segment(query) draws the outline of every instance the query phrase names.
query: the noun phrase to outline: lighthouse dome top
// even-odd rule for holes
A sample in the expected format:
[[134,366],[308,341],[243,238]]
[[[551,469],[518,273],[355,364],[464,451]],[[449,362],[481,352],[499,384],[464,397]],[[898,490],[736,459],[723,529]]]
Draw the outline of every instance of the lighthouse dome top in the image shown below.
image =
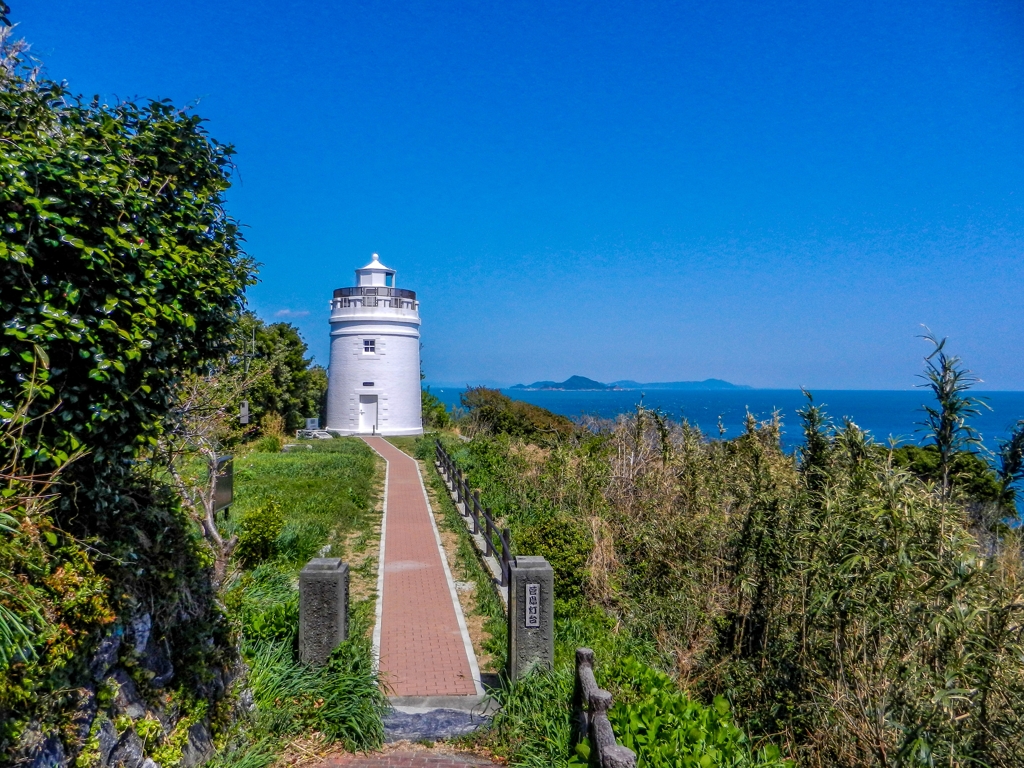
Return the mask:
[[379,259],[379,255],[376,253],[372,253],[372,261],[357,271],[361,272],[370,270],[375,271],[382,271],[394,273],[394,270],[382,264]]
[[378,253],[373,253],[371,262],[361,268],[356,270],[357,286],[393,286],[396,271],[384,265],[380,262]]

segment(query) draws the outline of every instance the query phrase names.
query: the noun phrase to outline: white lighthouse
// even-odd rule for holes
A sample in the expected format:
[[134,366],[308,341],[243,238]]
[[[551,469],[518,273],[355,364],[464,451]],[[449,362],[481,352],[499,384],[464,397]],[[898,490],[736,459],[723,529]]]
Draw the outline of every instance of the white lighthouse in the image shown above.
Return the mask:
[[356,286],[335,290],[331,304],[330,329],[331,338],[326,430],[339,435],[370,434],[393,436],[422,434],[419,340],[420,320],[415,292],[395,287],[395,271],[382,264],[374,253],[371,262],[356,271]]

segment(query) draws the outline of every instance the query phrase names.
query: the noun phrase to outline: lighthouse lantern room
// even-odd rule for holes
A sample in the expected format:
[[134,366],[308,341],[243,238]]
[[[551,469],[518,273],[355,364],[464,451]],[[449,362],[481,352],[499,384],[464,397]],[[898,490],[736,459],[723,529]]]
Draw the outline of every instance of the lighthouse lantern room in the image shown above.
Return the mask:
[[419,341],[420,331],[419,305],[414,291],[396,288],[394,271],[381,263],[377,254],[373,254],[371,262],[356,271],[356,286],[335,290],[331,304],[330,327],[330,357],[326,425],[328,431],[339,435],[368,434],[393,436],[422,434]]

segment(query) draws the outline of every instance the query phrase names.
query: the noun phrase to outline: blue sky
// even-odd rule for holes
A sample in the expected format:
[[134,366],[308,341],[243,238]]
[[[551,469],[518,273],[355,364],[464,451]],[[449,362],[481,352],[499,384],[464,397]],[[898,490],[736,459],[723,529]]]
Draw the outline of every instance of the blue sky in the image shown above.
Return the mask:
[[214,137],[236,146],[238,171],[229,211],[247,226],[248,250],[264,265],[250,304],[264,317],[298,324],[318,360],[327,363],[327,301],[375,251],[422,300],[424,369],[432,382],[511,382],[584,374],[605,381],[721,378],[762,387],[903,388],[913,386],[926,346],[916,337],[923,323],[950,342],[991,389],[1024,389],[1024,5],[1018,2],[577,2],[425,3],[222,0],[163,3],[10,0],[14,19],[51,76],[88,95],[167,98],[197,105]]

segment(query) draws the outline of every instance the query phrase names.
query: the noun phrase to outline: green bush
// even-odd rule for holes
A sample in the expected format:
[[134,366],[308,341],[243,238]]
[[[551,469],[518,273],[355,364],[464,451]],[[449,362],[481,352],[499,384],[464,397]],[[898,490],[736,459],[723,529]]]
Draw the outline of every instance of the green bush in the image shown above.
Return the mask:
[[[950,464],[952,491],[972,501],[997,503],[1001,500],[1002,492],[998,477],[988,463],[977,454],[967,451],[960,451],[953,454]],[[934,445],[921,446],[907,445],[894,449],[892,455],[894,464],[911,472],[922,480],[942,485],[942,473],[939,449]]]
[[298,595],[293,590],[283,601],[274,603],[262,610],[252,611],[246,619],[246,642],[256,647],[262,643],[282,641],[289,645],[293,644],[297,637],[299,618],[299,610]]
[[266,435],[255,441],[252,445],[254,451],[264,453],[277,453],[281,451],[282,446],[282,442],[281,438],[275,435]]
[[582,522],[565,514],[553,513],[521,528],[515,538],[514,547],[517,554],[545,557],[552,567],[554,574],[555,592],[557,599],[564,601],[577,601],[582,599],[587,578],[587,564],[593,545],[590,532]]
[[52,417],[40,422],[39,460],[84,446],[88,455],[70,468],[64,479],[79,485],[78,493],[61,497],[66,508],[76,498],[81,514],[65,516],[81,533],[117,536],[119,529],[99,524],[115,515],[124,473],[161,430],[183,372],[199,372],[207,362],[226,354],[233,326],[239,318],[245,287],[254,283],[253,262],[242,251],[238,225],[223,208],[234,151],[207,136],[200,116],[166,102],[101,104],[74,96],[58,84],[2,67],[0,75],[0,205],[5,217],[0,243],[0,353],[6,375],[0,377],[0,410],[9,412],[34,384],[29,418],[55,410]]
[[429,386],[421,391],[423,425],[435,429],[445,429],[451,426],[451,417],[444,404],[437,396],[430,392]]
[[[773,745],[754,751],[742,729],[734,724],[728,700],[716,695],[709,707],[692,699],[666,675],[632,658],[626,658],[611,665],[604,682],[616,692],[616,702],[608,716],[619,743],[637,753],[637,768],[674,768],[681,766],[700,768],[792,768],[794,762],[781,759],[778,748]],[[589,745],[583,745],[580,754],[585,758],[589,753]]]
[[259,508],[246,514],[239,523],[235,555],[247,568],[270,559],[276,554],[278,539],[284,529],[285,521],[280,505],[275,500],[270,500]]
[[67,756],[73,760],[83,745],[68,725],[92,680],[88,660],[108,626],[137,609],[152,613],[152,637],[168,652],[177,684],[212,703],[221,695],[212,681],[237,662],[214,596],[208,557],[194,526],[150,460],[153,447],[169,422],[179,383],[225,353],[255,266],[241,249],[240,230],[223,205],[232,166],[232,149],[210,138],[199,115],[165,102],[103,104],[75,96],[59,83],[39,77],[31,63],[21,63],[6,29],[0,44],[0,206],[0,423],[32,427],[0,444],[0,466],[21,477],[47,477],[71,455],[79,455],[61,474],[60,484],[40,491],[54,500],[44,517],[18,514],[19,534],[0,537],[3,607],[29,620],[33,601],[41,607],[45,622],[29,621],[37,648],[0,673],[0,764],[10,759],[19,730],[33,720],[46,733],[60,734]]
[[509,398],[498,390],[484,387],[471,387],[460,395],[460,400],[463,407],[467,409],[471,419],[494,433],[520,437],[549,441],[561,436],[569,436],[576,432],[577,428],[570,419],[534,405]]

